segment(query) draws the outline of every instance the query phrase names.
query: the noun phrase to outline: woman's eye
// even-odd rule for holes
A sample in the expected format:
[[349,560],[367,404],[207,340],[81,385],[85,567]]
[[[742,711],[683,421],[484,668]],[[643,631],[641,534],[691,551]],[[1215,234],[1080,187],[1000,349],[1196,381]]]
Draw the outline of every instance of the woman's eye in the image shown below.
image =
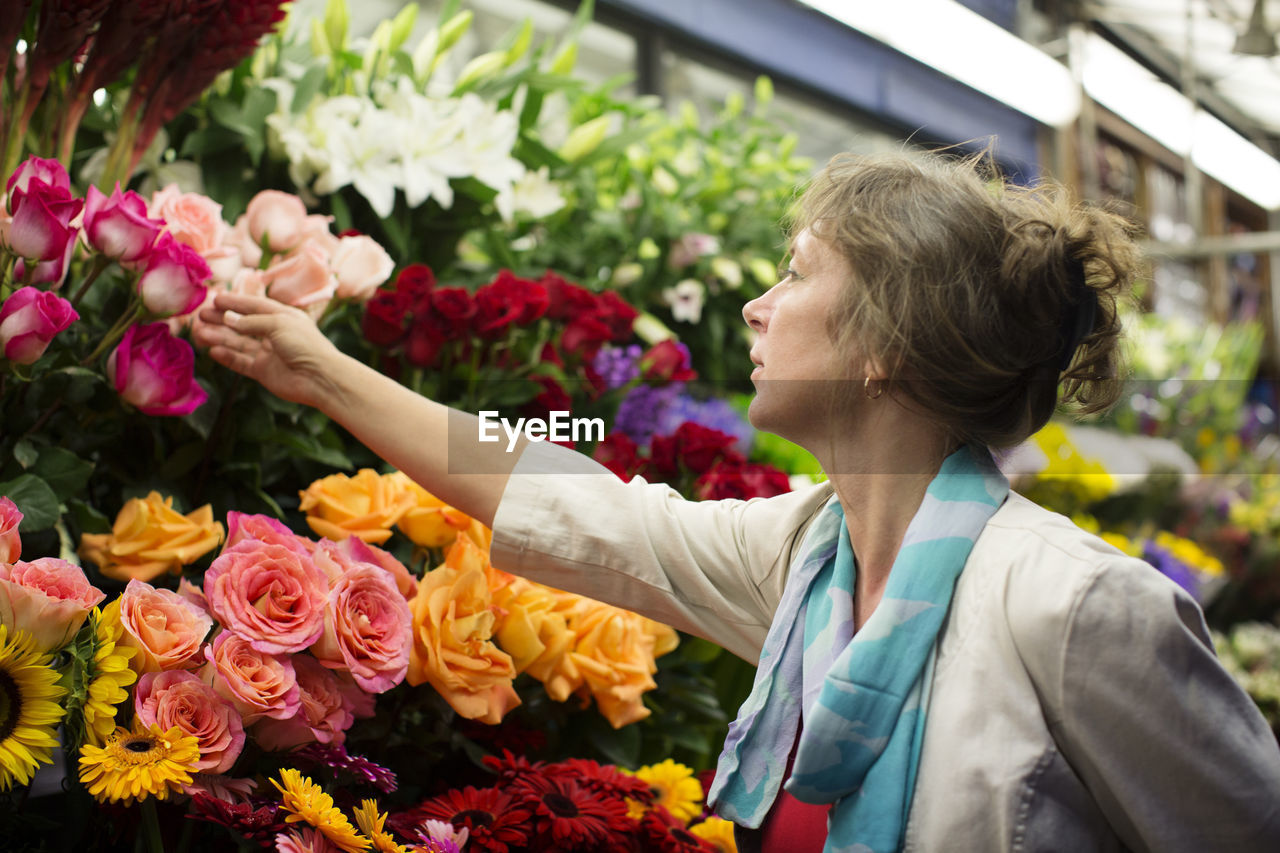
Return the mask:
[[786,267],[779,270],[779,283],[788,279],[792,278],[799,280],[803,278],[797,271],[790,267]]

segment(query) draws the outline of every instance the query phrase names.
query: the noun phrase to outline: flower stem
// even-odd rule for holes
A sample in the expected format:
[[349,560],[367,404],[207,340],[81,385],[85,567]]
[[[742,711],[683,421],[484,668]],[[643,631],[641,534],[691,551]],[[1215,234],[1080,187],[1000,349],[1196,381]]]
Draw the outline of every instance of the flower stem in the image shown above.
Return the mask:
[[77,308],[81,300],[85,295],[91,286],[105,269],[111,262],[111,258],[104,256],[98,256],[84,282],[71,299],[71,307]]
[[12,109],[13,122],[8,129],[8,139],[2,162],[3,170],[0,174],[7,178],[17,168],[26,134],[26,124],[22,120],[29,94],[29,81],[19,92],[17,100]]
[[140,805],[142,818],[141,832],[145,842],[144,849],[149,853],[165,853],[154,798],[148,798],[141,801]]
[[81,366],[86,366],[92,363],[121,338],[132,323],[141,317],[145,310],[140,298],[136,298],[105,335],[91,354],[81,361]]

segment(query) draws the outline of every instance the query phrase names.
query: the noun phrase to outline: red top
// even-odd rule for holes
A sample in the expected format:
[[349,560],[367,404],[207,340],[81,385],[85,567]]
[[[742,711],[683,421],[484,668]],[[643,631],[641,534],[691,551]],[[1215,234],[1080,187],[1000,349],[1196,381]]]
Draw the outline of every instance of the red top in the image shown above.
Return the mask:
[[[821,853],[827,837],[827,821],[831,804],[809,804],[801,801],[782,789],[760,827],[761,850],[765,853],[776,851],[790,853]],[[789,778],[791,774],[799,739],[799,730],[787,763],[785,778]]]

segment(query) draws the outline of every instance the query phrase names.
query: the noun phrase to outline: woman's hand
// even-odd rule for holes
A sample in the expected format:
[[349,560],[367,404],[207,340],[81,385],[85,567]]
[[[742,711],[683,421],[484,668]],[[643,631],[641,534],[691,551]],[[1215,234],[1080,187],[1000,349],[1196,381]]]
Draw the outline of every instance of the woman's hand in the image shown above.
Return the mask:
[[197,343],[209,348],[209,354],[217,362],[257,381],[274,394],[289,401],[319,407],[331,392],[330,381],[335,365],[343,356],[308,316],[298,309],[265,297],[219,293],[212,308],[204,309],[199,315],[203,323],[195,326],[194,336]]

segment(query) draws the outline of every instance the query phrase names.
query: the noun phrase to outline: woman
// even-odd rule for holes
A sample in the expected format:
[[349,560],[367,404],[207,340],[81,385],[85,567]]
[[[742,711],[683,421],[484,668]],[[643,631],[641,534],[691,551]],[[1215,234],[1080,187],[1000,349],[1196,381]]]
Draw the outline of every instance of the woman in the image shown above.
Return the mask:
[[743,850],[1280,850],[1280,752],[1257,708],[1217,663],[1195,602],[1155,571],[1009,491],[988,452],[1025,440],[1047,421],[1061,398],[1094,412],[1117,395],[1117,301],[1134,274],[1137,253],[1120,219],[1067,203],[1057,188],[1021,189],[984,181],[978,160],[901,154],[833,160],[801,198],[785,277],[743,311],[755,333],[752,423],[803,445],[821,461],[830,482],[773,499],[693,503],[638,479],[626,485],[581,455],[541,441],[515,448],[479,442],[476,420],[422,398],[337,352],[300,313],[272,301],[220,294],[200,337],[215,359],[290,399],[321,408],[387,461],[445,500],[494,528],[492,562],[508,571],[623,605],[718,643],[759,665],[755,687],[730,730],[710,798],[738,826]]

